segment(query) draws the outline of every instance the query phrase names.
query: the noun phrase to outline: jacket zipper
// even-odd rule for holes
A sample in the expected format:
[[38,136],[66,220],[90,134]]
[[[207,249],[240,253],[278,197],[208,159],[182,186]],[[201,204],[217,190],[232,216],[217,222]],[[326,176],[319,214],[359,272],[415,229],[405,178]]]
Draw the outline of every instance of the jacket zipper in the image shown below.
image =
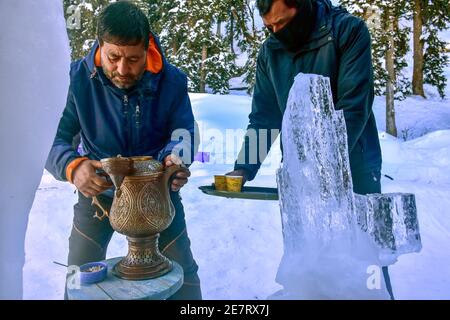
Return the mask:
[[127,136],[128,144],[127,142],[128,148],[128,153],[129,157],[131,155],[132,143],[132,132],[131,127],[132,129],[131,123],[132,123],[130,118],[129,120],[129,115],[128,111],[129,105],[129,100],[128,95],[124,95],[123,98],[124,110],[124,114],[126,121],[126,125],[125,127],[127,131]]
[[136,120],[136,128],[139,129],[140,125],[140,107],[138,103],[136,106],[135,116]]
[[123,97],[123,103],[124,107],[123,112],[126,120],[128,123],[128,106],[129,100],[128,102],[128,97],[129,96],[125,95]]
[[135,134],[136,139],[135,144],[137,149],[140,143],[140,134],[139,130],[140,126],[140,120],[141,114],[140,107],[139,103],[136,105],[135,116],[136,136]]

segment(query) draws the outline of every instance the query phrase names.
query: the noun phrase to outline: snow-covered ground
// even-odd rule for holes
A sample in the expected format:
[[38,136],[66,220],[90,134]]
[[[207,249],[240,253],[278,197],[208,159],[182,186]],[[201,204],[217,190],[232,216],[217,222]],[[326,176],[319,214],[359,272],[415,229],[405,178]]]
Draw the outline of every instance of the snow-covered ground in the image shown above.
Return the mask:
[[[225,129],[245,129],[252,99],[246,96],[190,94],[195,115],[200,124],[202,139],[201,150],[215,153],[211,163],[195,163],[191,166],[192,176],[189,183],[182,189],[182,194],[193,251],[200,268],[204,299],[263,299],[281,288],[274,280],[283,249],[279,207],[276,201],[237,200],[213,197],[200,193],[198,186],[212,184],[214,174],[224,174],[232,169],[232,160],[240,145],[240,138],[226,140]],[[421,253],[402,256],[396,264],[390,268],[394,292],[397,299],[450,299],[450,291],[450,185],[450,101],[434,97],[428,100],[412,97],[399,104],[397,118],[400,132],[409,128],[414,129],[412,140],[396,139],[380,131],[380,135],[384,160],[383,173],[393,177],[393,181],[386,178],[382,179],[383,192],[414,192],[416,196],[423,246]],[[26,243],[26,262],[24,270],[24,299],[61,299],[63,295],[65,268],[55,265],[53,260],[65,263],[68,249],[68,239],[76,197],[73,186],[55,180],[45,171],[30,214]],[[259,175],[250,185],[267,186],[276,186],[275,171],[280,161],[280,151],[277,141]],[[124,255],[128,249],[123,236],[116,234],[110,244],[108,257]],[[374,108],[380,130],[384,128],[384,100],[380,97],[375,100]],[[218,145],[222,135],[227,144],[228,155],[224,157]],[[230,161],[219,163],[222,158]]]

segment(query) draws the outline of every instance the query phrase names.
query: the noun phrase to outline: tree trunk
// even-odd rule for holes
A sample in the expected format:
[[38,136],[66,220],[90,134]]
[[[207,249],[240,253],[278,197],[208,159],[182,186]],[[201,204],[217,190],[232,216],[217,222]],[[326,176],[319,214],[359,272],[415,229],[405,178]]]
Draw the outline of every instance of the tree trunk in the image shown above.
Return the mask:
[[205,79],[206,77],[205,62],[207,58],[207,49],[206,45],[203,45],[202,50],[202,58],[200,74],[200,79],[199,92],[201,93],[205,93],[206,84]]
[[176,55],[178,51],[178,45],[177,41],[174,40],[172,44],[172,50],[174,55]]
[[222,21],[218,20],[217,23],[216,35],[217,37],[221,37],[221,29]]
[[234,46],[234,18],[233,14],[230,14],[230,30],[229,39],[231,52],[234,54],[235,53]]
[[421,37],[422,37],[423,13],[422,0],[414,0],[413,21],[413,60],[414,58],[413,77],[412,84],[413,94],[418,95],[425,97],[423,85],[424,54],[424,43]]
[[397,137],[397,131],[395,119],[394,90],[394,86],[396,79],[394,64],[394,24],[399,22],[390,20],[387,21],[388,27],[388,49],[385,56],[386,66],[388,77],[386,84],[386,129],[387,133],[393,136]]

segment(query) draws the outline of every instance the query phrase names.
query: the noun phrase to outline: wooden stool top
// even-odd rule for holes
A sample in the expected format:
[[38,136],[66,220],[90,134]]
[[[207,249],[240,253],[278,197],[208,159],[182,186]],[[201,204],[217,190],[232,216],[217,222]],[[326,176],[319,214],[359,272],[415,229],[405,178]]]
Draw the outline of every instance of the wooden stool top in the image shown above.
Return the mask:
[[[98,283],[86,285],[82,285],[78,288],[71,288],[68,285],[67,294],[69,300],[165,300],[174,294],[183,285],[183,268],[173,260],[173,270],[165,275],[154,279],[135,281],[125,280],[117,277],[112,274],[112,270],[115,264],[123,258],[121,257],[105,260],[104,262],[108,265],[108,271],[107,278],[103,281]],[[74,283],[74,277],[78,276],[74,274],[67,278],[67,283]]]

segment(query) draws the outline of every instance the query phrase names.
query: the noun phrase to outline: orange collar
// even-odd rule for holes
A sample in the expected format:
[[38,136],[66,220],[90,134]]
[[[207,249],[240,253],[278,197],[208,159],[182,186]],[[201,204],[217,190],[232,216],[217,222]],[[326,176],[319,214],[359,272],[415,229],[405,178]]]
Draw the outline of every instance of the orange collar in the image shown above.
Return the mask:
[[[154,74],[158,73],[162,70],[163,64],[162,54],[160,52],[157,46],[156,47],[156,42],[153,36],[151,35],[150,34],[149,46],[147,52],[147,59],[146,70]],[[98,47],[95,54],[95,58],[94,62],[96,67],[101,67],[101,57],[99,47]]]

